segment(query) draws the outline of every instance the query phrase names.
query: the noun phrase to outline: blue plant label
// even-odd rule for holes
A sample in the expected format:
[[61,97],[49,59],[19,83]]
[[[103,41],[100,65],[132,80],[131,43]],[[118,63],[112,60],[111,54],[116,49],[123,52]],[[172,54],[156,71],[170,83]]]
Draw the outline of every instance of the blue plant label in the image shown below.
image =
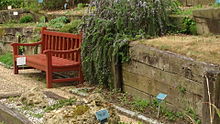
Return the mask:
[[38,0],[38,3],[43,3],[43,0]]
[[109,110],[104,110],[106,109],[98,111],[94,114],[96,114],[96,117],[98,121],[102,121],[110,117],[108,111]]
[[159,93],[156,97],[158,100],[163,101],[167,96],[167,94]]

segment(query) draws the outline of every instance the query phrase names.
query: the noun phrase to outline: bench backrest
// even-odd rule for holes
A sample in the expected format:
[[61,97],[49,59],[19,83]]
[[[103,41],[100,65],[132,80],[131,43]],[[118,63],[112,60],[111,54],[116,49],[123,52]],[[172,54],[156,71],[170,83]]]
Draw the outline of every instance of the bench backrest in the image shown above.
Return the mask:
[[[41,37],[42,43],[41,52],[43,53],[44,50],[69,50],[73,49],[80,48],[82,41],[82,34],[75,34],[59,32],[50,31],[45,28],[47,27],[43,27],[41,33]],[[64,58],[69,58],[70,57],[64,56],[61,54],[55,54],[53,55],[59,57]],[[71,59],[74,60],[74,58]]]

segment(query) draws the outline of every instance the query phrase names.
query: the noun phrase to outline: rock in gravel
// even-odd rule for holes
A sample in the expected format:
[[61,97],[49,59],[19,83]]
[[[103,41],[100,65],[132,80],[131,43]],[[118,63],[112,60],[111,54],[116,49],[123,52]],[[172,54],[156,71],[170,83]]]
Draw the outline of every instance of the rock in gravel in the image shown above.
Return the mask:
[[45,124],[99,124],[100,122],[96,120],[95,113],[98,111],[103,109],[107,109],[109,113],[110,117],[108,120],[107,124],[118,124],[118,123],[120,120],[120,118],[115,110],[112,105],[103,100],[103,98],[98,94],[94,94],[89,96],[87,101],[83,102],[85,104],[78,105],[66,106],[57,110],[55,110],[45,114],[44,119]]
[[49,102],[45,94],[38,88],[31,88],[33,89],[29,90],[21,95],[20,100],[21,102],[27,104],[27,105],[31,105],[43,108],[47,106]]

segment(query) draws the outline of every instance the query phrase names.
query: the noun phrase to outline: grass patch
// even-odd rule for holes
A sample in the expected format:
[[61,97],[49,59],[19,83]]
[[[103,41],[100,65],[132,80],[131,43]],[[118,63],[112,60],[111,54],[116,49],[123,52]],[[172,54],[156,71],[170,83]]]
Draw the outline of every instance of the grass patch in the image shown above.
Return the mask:
[[199,61],[202,61],[215,64],[220,64],[220,46],[219,48],[220,41],[220,37],[218,36],[199,36],[181,35],[170,35],[172,36],[157,37],[159,38],[149,39],[144,39],[137,41],[135,42],[137,42],[163,50],[165,50],[181,54]]
[[6,53],[2,55],[0,55],[0,62],[3,62],[1,63],[6,64],[4,65],[8,68],[12,67],[13,63],[13,58],[11,53]]
[[34,23],[3,23],[5,24],[0,24],[1,29],[2,28],[6,28],[19,27],[34,27],[38,24]]
[[65,100],[60,100],[55,104],[51,106],[47,106],[45,109],[45,112],[50,112],[48,111],[56,110],[63,107],[64,106],[73,105],[76,101],[76,99],[63,99]]

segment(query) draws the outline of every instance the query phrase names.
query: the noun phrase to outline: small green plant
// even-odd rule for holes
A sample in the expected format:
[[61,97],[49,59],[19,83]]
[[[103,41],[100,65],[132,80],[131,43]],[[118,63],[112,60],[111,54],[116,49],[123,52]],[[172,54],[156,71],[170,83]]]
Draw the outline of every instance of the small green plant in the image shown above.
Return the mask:
[[190,118],[193,122],[193,123],[197,124],[201,124],[201,121],[196,113],[192,108],[188,108],[185,113],[186,116]]
[[1,62],[6,65],[4,66],[8,68],[12,67],[13,63],[13,59],[12,54],[8,52],[9,53],[6,53],[0,56],[0,62]]
[[74,33],[78,33],[79,29],[79,27],[82,23],[82,20],[78,19],[77,19],[73,21],[68,24],[64,25],[60,30],[62,32]]
[[84,3],[80,3],[77,5],[78,6],[76,7],[80,9],[86,6]]
[[147,107],[150,105],[150,101],[146,100],[138,99],[134,101],[133,104],[134,108],[139,111],[142,111],[143,112],[146,108]]
[[43,114],[41,113],[32,113],[31,115],[36,118],[42,118],[43,116]]
[[187,90],[186,89],[186,88],[180,85],[177,87],[180,93],[185,94]]
[[47,20],[45,16],[41,16],[39,20],[40,23],[46,23],[46,19]]
[[180,32],[180,33],[189,34],[193,34],[193,35],[197,34],[196,25],[195,21],[192,19],[188,17],[185,17],[183,20],[183,28]]
[[55,104],[51,106],[47,106],[45,109],[46,112],[50,112],[49,111],[55,110],[64,106],[73,105],[76,101],[77,100],[70,98],[72,99],[66,99],[60,100]]
[[70,22],[70,21],[67,17],[63,16],[59,17],[58,17],[49,21],[48,26],[54,28],[62,28],[65,24]]
[[5,122],[1,121],[0,120],[0,124],[7,124]]
[[34,17],[31,15],[26,15],[20,18],[20,23],[26,23],[33,22],[34,21]]

